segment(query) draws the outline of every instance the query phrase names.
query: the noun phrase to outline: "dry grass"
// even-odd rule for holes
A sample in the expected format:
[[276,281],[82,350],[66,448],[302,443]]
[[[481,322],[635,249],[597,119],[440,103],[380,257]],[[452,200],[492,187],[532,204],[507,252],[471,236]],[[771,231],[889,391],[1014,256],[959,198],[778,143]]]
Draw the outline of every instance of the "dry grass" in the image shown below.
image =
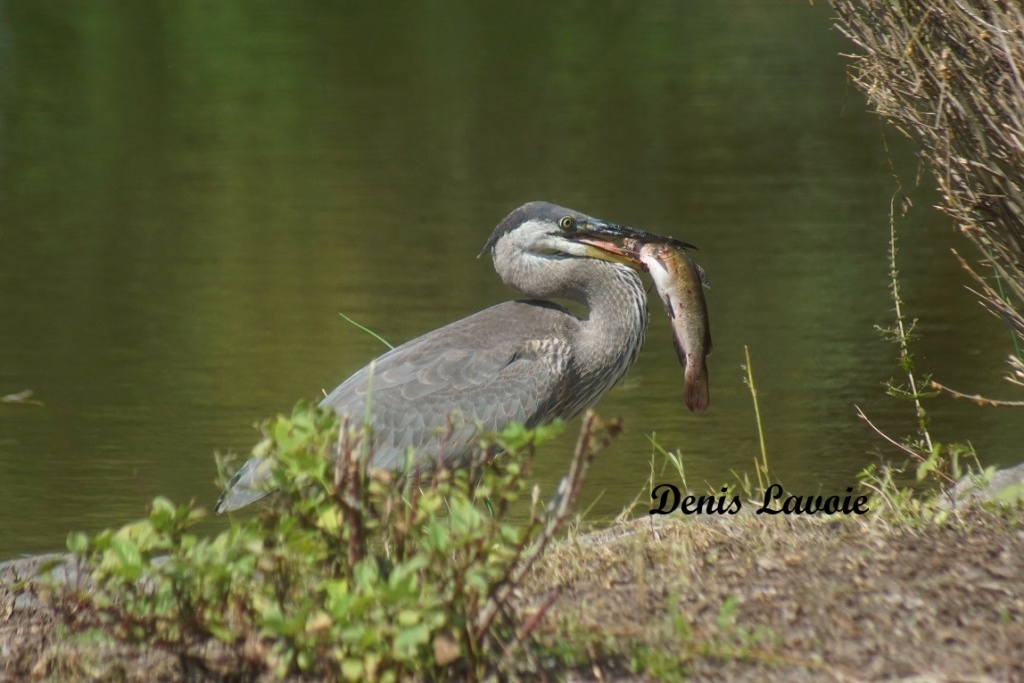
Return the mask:
[[932,0],[928,2],[896,2],[892,0],[830,0],[838,15],[838,26],[862,51],[853,58],[854,79],[880,114],[917,143],[935,175],[942,197],[941,209],[953,218],[960,230],[978,246],[995,277],[990,282],[975,276],[980,285],[977,293],[986,307],[1005,322],[1015,336],[1016,355],[1012,357],[1010,380],[1024,386],[1024,367],[1021,363],[1021,350],[1024,346],[1024,6],[1017,0]]
[[908,679],[923,681],[1024,681],[1024,518],[1024,510],[991,512],[975,507],[954,524],[894,527],[878,517],[845,521],[746,515],[710,523],[698,518],[662,518],[657,526],[645,518],[608,531],[596,542],[565,541],[546,556],[533,579],[536,586],[563,585],[562,595],[540,626],[553,640],[570,642],[587,653],[578,677],[593,680],[624,680],[630,663],[644,671],[636,680],[749,681],[874,681]]

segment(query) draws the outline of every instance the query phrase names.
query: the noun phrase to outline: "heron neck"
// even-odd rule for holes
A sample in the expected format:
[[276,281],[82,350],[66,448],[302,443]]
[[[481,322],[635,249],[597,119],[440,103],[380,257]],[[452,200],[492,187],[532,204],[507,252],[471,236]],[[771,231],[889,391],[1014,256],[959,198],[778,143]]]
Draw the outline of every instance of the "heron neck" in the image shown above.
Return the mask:
[[531,297],[538,299],[562,298],[585,304],[589,314],[581,320],[574,340],[576,372],[588,380],[611,379],[611,383],[599,382],[603,387],[594,400],[619,379],[637,358],[644,342],[648,320],[646,294],[638,274],[627,266],[588,258],[547,259],[526,254],[499,243],[494,252],[494,264],[499,275],[506,284]]
[[644,343],[648,319],[646,294],[638,274],[628,267],[595,261],[587,261],[579,264],[587,269],[587,287],[577,290],[575,299],[588,307],[589,315],[582,320],[578,338],[579,352],[577,356],[582,374],[605,372],[611,367],[617,382],[637,358]]

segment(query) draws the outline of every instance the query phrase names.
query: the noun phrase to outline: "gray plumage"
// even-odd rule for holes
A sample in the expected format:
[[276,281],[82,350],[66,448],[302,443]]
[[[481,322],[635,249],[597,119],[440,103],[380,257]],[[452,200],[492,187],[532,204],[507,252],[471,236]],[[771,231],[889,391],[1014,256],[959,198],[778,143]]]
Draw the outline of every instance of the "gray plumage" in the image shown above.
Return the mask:
[[[471,454],[480,430],[498,431],[514,420],[531,428],[557,418],[570,419],[594,404],[621,379],[637,357],[644,342],[647,323],[647,299],[633,259],[611,241],[640,233],[550,203],[534,202],[517,208],[497,226],[482,251],[491,251],[496,271],[506,284],[528,296],[529,300],[502,303],[418,337],[388,352],[341,383],[320,404],[358,423],[366,414],[368,404],[374,439],[373,467],[400,468],[409,445],[416,449],[416,465],[425,467],[439,459],[459,465]],[[217,505],[217,512],[234,510],[265,496],[271,462],[253,457],[235,474]],[[553,297],[584,303],[589,313],[581,318],[554,302]],[[449,423],[453,430],[443,439],[440,434]]]

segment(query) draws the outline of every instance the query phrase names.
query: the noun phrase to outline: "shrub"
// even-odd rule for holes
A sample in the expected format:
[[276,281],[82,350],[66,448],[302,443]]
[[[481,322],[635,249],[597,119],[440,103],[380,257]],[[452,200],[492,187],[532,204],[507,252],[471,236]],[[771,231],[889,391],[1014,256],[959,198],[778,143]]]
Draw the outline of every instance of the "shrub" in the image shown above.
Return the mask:
[[148,518],[91,537],[75,533],[68,547],[82,557],[91,573],[92,587],[71,600],[80,616],[102,621],[120,637],[174,645],[231,660],[232,671],[314,674],[350,680],[397,681],[412,675],[432,678],[455,672],[472,679],[486,674],[498,659],[523,643],[510,603],[513,590],[573,508],[591,458],[616,434],[617,424],[605,425],[588,413],[570,470],[553,502],[539,506],[536,488],[529,504],[527,475],[536,445],[562,429],[561,423],[529,431],[515,425],[490,438],[470,467],[456,470],[441,467],[428,474],[415,474],[409,457],[403,477],[369,469],[366,428],[353,429],[330,413],[300,404],[289,417],[280,416],[263,424],[264,438],[254,451],[274,459],[273,483],[280,490],[254,519],[232,520],[228,529],[209,539],[198,536],[194,528],[205,513],[192,505],[176,506],[164,498],[154,499]]

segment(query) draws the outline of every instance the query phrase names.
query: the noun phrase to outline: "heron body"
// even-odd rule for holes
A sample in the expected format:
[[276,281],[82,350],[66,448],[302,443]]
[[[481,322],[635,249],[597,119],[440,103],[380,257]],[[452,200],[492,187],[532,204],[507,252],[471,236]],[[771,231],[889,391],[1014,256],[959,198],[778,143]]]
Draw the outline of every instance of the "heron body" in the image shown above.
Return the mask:
[[[499,304],[425,334],[389,351],[346,379],[320,403],[359,423],[368,415],[373,437],[373,467],[401,468],[407,448],[415,448],[415,464],[422,467],[440,460],[457,465],[469,457],[481,431],[499,431],[513,420],[531,428],[557,418],[570,419],[594,404],[621,379],[638,356],[645,339],[648,318],[646,294],[637,272],[635,258],[618,247],[615,240],[647,233],[604,222],[573,210],[542,202],[529,203],[513,211],[495,228],[482,253],[491,251],[495,269],[504,282],[530,299]],[[235,474],[217,505],[217,512],[235,510],[266,495],[271,463],[266,459],[252,458]],[[582,303],[588,311],[582,318],[550,300],[563,299]]]

